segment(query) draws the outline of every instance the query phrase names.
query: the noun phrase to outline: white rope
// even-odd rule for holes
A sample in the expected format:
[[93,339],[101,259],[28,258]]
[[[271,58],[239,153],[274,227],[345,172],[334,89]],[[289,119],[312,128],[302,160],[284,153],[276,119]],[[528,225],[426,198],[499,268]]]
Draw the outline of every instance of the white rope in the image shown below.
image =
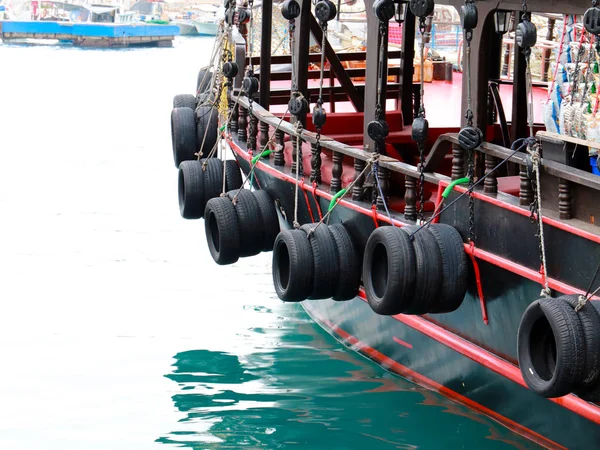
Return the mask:
[[539,144],[536,144],[532,147],[528,147],[527,151],[531,156],[533,167],[536,177],[537,214],[537,217],[539,225],[539,233],[541,257],[542,261],[542,266],[544,274],[543,281],[543,288],[540,294],[544,297],[551,297],[551,292],[548,283],[548,277],[546,256],[543,223],[542,207],[541,202],[542,198],[541,194],[540,177],[540,161]]

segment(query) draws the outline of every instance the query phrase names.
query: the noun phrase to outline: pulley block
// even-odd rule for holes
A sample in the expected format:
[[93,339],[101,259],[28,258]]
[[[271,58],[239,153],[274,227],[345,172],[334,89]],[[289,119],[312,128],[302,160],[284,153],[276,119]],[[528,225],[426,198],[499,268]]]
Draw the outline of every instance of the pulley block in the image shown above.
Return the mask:
[[321,127],[325,125],[326,119],[326,113],[324,109],[319,105],[318,105],[313,108],[312,117],[313,124],[317,127]]
[[281,10],[283,17],[287,20],[293,20],[300,16],[300,7],[299,3],[295,0],[286,0],[283,4]]
[[462,129],[461,129],[458,136],[458,140],[461,147],[466,150],[473,150],[480,146],[483,142],[483,133],[478,127],[468,126]]
[[225,22],[229,25],[234,25],[235,13],[235,8],[231,7],[226,11],[225,16]]
[[250,97],[257,93],[259,88],[259,81],[256,77],[252,76],[245,76],[242,82],[242,88],[245,92],[248,97]]
[[432,14],[434,10],[435,4],[435,0],[411,0],[409,6],[411,12],[417,17],[426,17]]
[[230,61],[224,63],[223,68],[223,73],[226,78],[233,78],[237,76],[239,69],[237,63]]
[[319,0],[315,6],[315,16],[319,22],[324,23],[334,19],[337,13],[337,9],[334,3],[330,0]]
[[377,0],[373,5],[373,10],[378,19],[382,22],[388,22],[394,17],[395,13],[395,6],[392,0]]
[[288,103],[288,108],[290,113],[296,116],[304,115],[308,110],[308,103],[306,99],[299,92],[294,92]]
[[590,33],[594,35],[600,35],[600,8],[596,7],[592,7],[585,12],[584,17],[584,26],[586,30]]
[[367,129],[367,133],[369,137],[373,140],[377,142],[381,142],[388,136],[389,132],[389,128],[387,123],[383,120],[374,120],[368,123]]
[[428,121],[423,117],[418,117],[414,119],[412,126],[412,139],[416,142],[421,144],[425,144],[428,136]]
[[528,20],[524,20],[518,24],[516,31],[516,41],[518,46],[522,48],[531,48],[535,46],[537,41],[537,30],[534,24]]
[[239,8],[238,11],[238,23],[241,24],[245,24],[249,22],[250,20],[250,13],[248,9],[244,8]]
[[462,26],[464,30],[472,30],[477,27],[478,19],[478,12],[477,8],[474,3],[467,3],[461,7],[461,20]]

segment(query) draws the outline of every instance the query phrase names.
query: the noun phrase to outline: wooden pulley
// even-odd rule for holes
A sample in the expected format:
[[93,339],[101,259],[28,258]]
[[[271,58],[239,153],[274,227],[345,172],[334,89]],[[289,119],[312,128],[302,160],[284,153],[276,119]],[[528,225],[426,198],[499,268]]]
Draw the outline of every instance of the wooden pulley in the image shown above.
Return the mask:
[[596,35],[600,35],[600,8],[596,7],[592,7],[585,12],[583,21],[585,29],[591,34]]
[[295,0],[286,0],[283,4],[281,10],[283,17],[287,20],[293,20],[300,16],[300,7],[299,3]]
[[518,24],[516,31],[516,42],[519,47],[524,48],[531,48],[535,46],[537,41],[537,30],[535,26],[530,20],[524,20]]
[[314,107],[312,114],[312,118],[313,124],[317,127],[321,127],[325,124],[326,120],[326,113],[322,106],[318,105]]
[[239,67],[238,67],[237,63],[230,61],[224,63],[223,68],[223,73],[226,78],[232,78],[236,77],[239,71]]
[[480,146],[483,142],[483,133],[478,127],[468,126],[462,129],[461,129],[458,136],[458,140],[461,147],[466,150],[473,150]]
[[388,22],[394,17],[395,13],[395,7],[394,3],[390,0],[377,0],[373,5],[373,10],[378,19],[383,22]]
[[288,103],[288,108],[291,114],[297,116],[304,115],[308,110],[308,103],[306,99],[298,92],[294,92],[291,97]]
[[249,22],[250,20],[250,14],[247,8],[239,8],[238,13],[238,24],[245,24]]
[[368,136],[373,140],[377,142],[381,142],[388,136],[389,132],[388,124],[383,120],[374,120],[368,123],[367,130]]
[[435,0],[411,0],[409,6],[411,12],[417,17],[423,18],[428,16],[432,14],[434,10],[435,4]]
[[418,117],[414,119],[412,126],[412,139],[416,142],[420,144],[425,144],[428,137],[428,121],[423,117]]
[[478,23],[478,12],[477,8],[474,3],[467,3],[461,7],[461,23],[464,30],[471,30],[475,29]]
[[319,22],[324,23],[334,19],[337,13],[337,9],[334,3],[330,0],[319,0],[315,6],[315,16]]
[[248,97],[250,97],[257,93],[259,88],[259,82],[257,78],[253,76],[245,76],[242,82],[242,88],[245,92]]

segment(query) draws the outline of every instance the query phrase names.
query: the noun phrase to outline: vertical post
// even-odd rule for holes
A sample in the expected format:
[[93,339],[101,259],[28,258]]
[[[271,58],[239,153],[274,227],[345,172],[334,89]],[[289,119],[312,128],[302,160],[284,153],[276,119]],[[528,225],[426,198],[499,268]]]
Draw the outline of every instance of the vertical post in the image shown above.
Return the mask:
[[560,219],[568,220],[572,218],[572,199],[569,181],[559,178],[558,181],[559,195],[558,199],[559,215]]
[[247,127],[248,123],[247,118],[248,113],[247,109],[240,104],[238,104],[238,138],[241,142],[246,143],[248,138]]
[[[300,0],[301,8],[300,16],[297,20],[297,25],[295,31],[295,48],[297,59],[297,69],[296,78],[298,91],[302,93],[308,101],[309,100],[308,91],[308,79],[310,24],[309,22],[311,13],[311,0]],[[306,113],[299,118],[303,126],[306,127]]]
[[312,155],[311,160],[311,167],[312,169],[310,177],[310,181],[314,183],[320,184],[321,182],[321,150],[319,146],[315,143],[311,143],[311,151]]
[[[548,81],[548,72],[550,67],[550,63],[551,49],[549,48],[544,48],[542,55],[542,81]],[[554,29],[556,20],[553,18],[548,18],[548,29],[547,31],[546,40],[551,41],[553,40]]]
[[[260,67],[259,90],[259,103],[264,109],[269,110],[270,104],[271,53],[272,31],[272,22],[273,8],[272,1],[263,1],[262,6],[261,29]],[[260,147],[259,151],[263,150],[267,144],[269,139],[269,127],[267,123],[261,121],[260,126]]]
[[529,206],[533,201],[534,195],[530,179],[529,179],[526,166],[520,166],[520,170],[519,174],[520,178],[520,184],[519,201],[520,205],[525,206]]
[[511,138],[512,142],[527,135],[527,112],[526,75],[526,60],[521,49],[518,45],[514,45],[514,68],[513,91],[513,97],[512,102],[513,106],[512,113]]
[[352,199],[357,201],[363,199],[363,193],[364,175],[361,175],[363,170],[364,170],[366,165],[365,161],[355,158],[354,161],[354,167],[355,173],[354,178],[355,182],[352,191]]
[[278,166],[285,166],[284,143],[284,132],[279,129],[275,132],[275,141],[276,149],[274,159],[274,164]]
[[497,159],[489,154],[485,154],[485,175],[487,176],[484,182],[484,192],[491,194],[496,194],[498,190],[498,184],[496,174],[491,172],[493,168],[497,165]]
[[461,146],[457,144],[452,144],[452,167],[451,176],[452,180],[456,180],[465,177],[465,167],[464,150]]
[[406,19],[402,26],[402,57],[401,64],[400,93],[399,91],[403,119],[404,125],[408,125],[412,123],[413,119],[413,95],[412,82],[414,69],[413,65],[413,61],[415,54],[414,47],[416,24],[415,17],[406,4]]
[[332,159],[333,163],[332,168],[332,176],[330,188],[330,193],[336,193],[341,190],[342,186],[341,178],[343,169],[342,163],[343,159],[343,154],[338,152],[332,151]]
[[406,220],[416,221],[417,217],[417,212],[416,179],[409,176],[405,176],[405,209],[404,214]]

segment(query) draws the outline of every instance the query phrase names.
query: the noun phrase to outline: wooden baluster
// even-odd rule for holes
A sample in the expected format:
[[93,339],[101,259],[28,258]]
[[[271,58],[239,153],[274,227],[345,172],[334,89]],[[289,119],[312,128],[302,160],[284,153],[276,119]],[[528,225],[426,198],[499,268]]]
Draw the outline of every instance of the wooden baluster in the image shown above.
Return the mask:
[[321,155],[321,148],[315,143],[311,143],[311,155],[312,153],[311,162],[311,168],[312,168],[311,172],[310,181],[314,183],[321,184],[321,162],[322,164]]
[[253,152],[257,151],[258,124],[258,119],[252,114],[249,118],[249,134],[248,139],[247,148]]
[[364,175],[361,176],[362,172],[365,168],[366,162],[355,157],[354,162],[354,168],[355,172],[354,179],[356,180],[353,186],[352,193],[352,199],[359,201],[363,199],[363,193]]
[[332,159],[333,163],[332,168],[332,176],[330,188],[330,192],[335,194],[342,189],[342,179],[341,179],[343,171],[343,154],[338,152],[333,151],[332,154]]
[[519,201],[520,205],[525,206],[529,206],[532,202],[534,197],[534,193],[532,187],[531,182],[528,176],[526,166],[521,165],[520,168],[520,174],[519,172],[520,180],[520,184]]
[[246,108],[239,104],[238,132],[238,138],[240,142],[246,143],[248,138],[247,127],[248,123],[247,116],[248,113]]
[[572,198],[571,194],[570,183],[566,180],[560,178],[558,179],[559,195],[559,200],[558,204],[559,210],[559,215],[560,219],[568,220],[572,218]]
[[[232,134],[237,134],[238,130],[238,118],[239,116],[238,111],[239,105],[236,105],[233,109],[231,114],[230,121],[230,129]],[[235,104],[234,100],[233,102],[232,100],[232,105]]]
[[261,151],[264,149],[267,144],[269,140],[269,127],[268,123],[264,122],[260,122],[260,146]]
[[497,165],[497,159],[489,154],[485,154],[485,175],[487,175],[484,181],[484,193],[495,194],[498,192],[498,183],[496,173],[491,173],[492,169]]
[[284,143],[284,132],[279,128],[275,133],[275,137],[276,149],[274,159],[274,164],[278,166],[285,166]]
[[379,167],[378,170],[379,188],[377,188],[377,208],[380,209],[385,210],[384,204],[389,206],[389,194],[388,196],[389,188],[389,174],[388,170],[381,167]]
[[452,180],[463,178],[465,175],[465,168],[464,149],[457,144],[452,144],[452,153],[453,157],[452,162],[452,169],[451,176]]
[[406,220],[415,221],[417,220],[417,196],[416,187],[417,183],[417,179],[406,175],[405,180],[405,209],[404,214]]

